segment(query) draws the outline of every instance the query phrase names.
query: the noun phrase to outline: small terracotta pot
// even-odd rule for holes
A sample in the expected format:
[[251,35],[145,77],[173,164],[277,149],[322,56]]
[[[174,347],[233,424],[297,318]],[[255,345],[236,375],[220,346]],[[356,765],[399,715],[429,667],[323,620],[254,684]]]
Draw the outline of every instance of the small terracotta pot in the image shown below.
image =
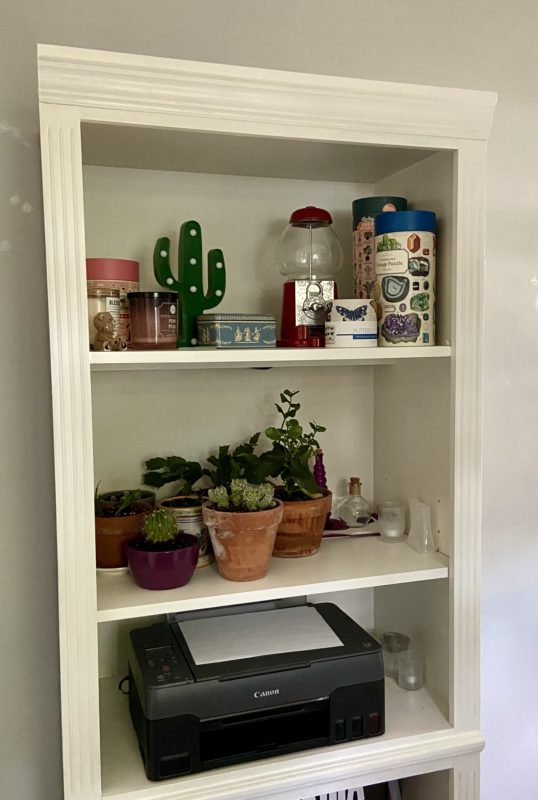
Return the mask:
[[136,514],[126,516],[96,517],[95,522],[96,544],[96,564],[98,568],[111,568],[127,566],[126,542],[131,539],[139,533],[149,509]]
[[284,509],[282,521],[279,526],[272,556],[290,558],[309,556],[316,553],[320,547],[327,514],[331,511],[332,501],[332,494],[326,490],[323,497],[314,499],[283,502]]
[[280,501],[274,501],[278,504],[274,508],[251,512],[240,512],[216,510],[204,503],[203,510],[203,519],[208,527],[220,574],[226,579],[236,581],[249,581],[263,578],[267,573],[278,527],[284,510]]

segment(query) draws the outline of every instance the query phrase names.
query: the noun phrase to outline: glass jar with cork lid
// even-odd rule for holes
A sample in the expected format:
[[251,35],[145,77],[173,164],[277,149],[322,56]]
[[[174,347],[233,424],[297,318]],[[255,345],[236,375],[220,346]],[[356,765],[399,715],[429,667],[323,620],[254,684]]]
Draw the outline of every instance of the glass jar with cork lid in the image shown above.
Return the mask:
[[362,495],[362,483],[359,477],[351,477],[348,486],[348,496],[341,505],[339,509],[339,517],[351,528],[360,528],[366,526],[371,520],[371,512],[370,505]]

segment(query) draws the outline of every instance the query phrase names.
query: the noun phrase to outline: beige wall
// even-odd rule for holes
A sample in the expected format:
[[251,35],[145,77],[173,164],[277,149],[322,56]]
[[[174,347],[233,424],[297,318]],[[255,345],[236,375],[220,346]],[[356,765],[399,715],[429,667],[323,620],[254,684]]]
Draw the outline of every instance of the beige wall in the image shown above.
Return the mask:
[[538,783],[536,691],[538,519],[536,481],[538,431],[537,398],[538,270],[536,263],[538,100],[536,92],[538,5],[534,0],[443,0],[376,0],[271,0],[93,0],[1,0],[0,7],[0,315],[3,333],[0,343],[1,477],[2,540],[0,692],[0,796],[9,800],[54,800],[61,797],[52,458],[45,281],[41,210],[36,91],[35,44],[41,42],[360,77],[497,90],[501,94],[490,145],[486,303],[485,436],[483,655],[483,727],[489,742],[483,760],[483,798],[489,800],[512,796],[535,797]]

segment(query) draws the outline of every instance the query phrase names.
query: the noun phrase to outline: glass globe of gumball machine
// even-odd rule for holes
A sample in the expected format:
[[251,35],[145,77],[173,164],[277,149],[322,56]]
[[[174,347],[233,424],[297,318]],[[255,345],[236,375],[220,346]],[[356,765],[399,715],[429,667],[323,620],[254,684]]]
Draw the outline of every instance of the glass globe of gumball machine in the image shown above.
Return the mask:
[[328,211],[311,206],[294,211],[280,241],[277,253],[281,273],[287,278],[284,284],[281,329],[280,338],[277,343],[279,347],[324,347],[324,342],[325,304],[338,296],[334,276],[342,266],[343,256],[341,244],[332,227],[332,217]]

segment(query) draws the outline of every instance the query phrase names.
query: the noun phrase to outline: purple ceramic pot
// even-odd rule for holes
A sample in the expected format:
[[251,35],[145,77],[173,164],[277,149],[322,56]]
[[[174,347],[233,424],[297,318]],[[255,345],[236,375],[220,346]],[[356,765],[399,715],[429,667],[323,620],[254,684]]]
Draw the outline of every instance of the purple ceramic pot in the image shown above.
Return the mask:
[[199,546],[199,540],[191,534],[182,533],[175,539],[183,546],[168,550],[148,549],[146,543],[138,537],[128,542],[127,547],[128,564],[135,581],[142,588],[154,590],[163,590],[176,588],[186,585],[191,578],[197,565]]

